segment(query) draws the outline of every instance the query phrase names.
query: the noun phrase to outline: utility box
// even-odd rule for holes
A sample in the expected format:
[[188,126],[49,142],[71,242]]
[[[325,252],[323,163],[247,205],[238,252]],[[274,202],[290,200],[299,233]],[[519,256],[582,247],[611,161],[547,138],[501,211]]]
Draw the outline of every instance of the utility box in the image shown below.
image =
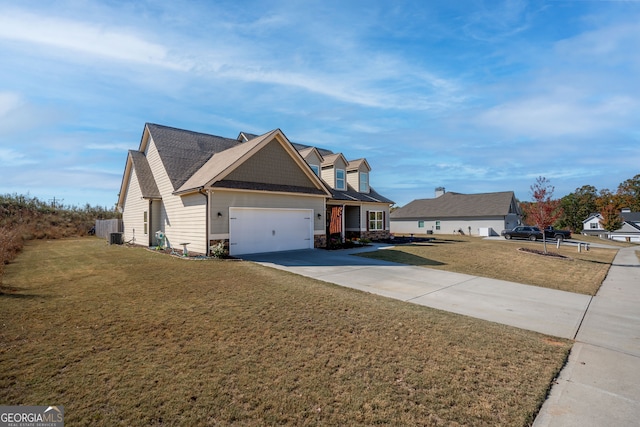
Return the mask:
[[110,233],[110,244],[116,244],[120,245],[123,244],[123,233],[115,232],[117,233]]
[[486,237],[498,235],[497,234],[491,227],[480,227],[479,230],[479,235],[483,237]]

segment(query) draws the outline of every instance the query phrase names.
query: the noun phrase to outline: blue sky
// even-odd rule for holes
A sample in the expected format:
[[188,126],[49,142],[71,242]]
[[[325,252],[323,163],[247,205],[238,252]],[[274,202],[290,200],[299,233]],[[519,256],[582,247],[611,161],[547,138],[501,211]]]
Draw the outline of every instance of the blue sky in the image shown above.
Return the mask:
[[550,179],[558,198],[584,185],[615,190],[619,183],[640,173],[640,1],[300,1],[87,1],[0,1],[0,193],[30,194],[43,200],[60,199],[66,205],[115,205],[128,149],[137,149],[145,121],[234,138],[242,131],[260,134],[279,127],[293,141],[343,152],[348,159],[366,157],[372,168],[371,185],[401,206],[416,198],[433,197],[435,187],[444,186],[449,191],[472,193],[514,190],[520,200],[530,200],[529,188],[539,175]]

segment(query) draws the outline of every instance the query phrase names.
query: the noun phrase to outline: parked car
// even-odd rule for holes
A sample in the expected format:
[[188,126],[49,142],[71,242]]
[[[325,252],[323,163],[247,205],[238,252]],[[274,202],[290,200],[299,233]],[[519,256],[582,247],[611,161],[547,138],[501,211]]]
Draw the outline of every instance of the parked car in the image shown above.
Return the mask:
[[534,241],[538,239],[542,239],[543,235],[542,231],[538,227],[530,226],[518,226],[510,230],[504,230],[500,233],[505,239],[520,238],[528,239]]
[[551,226],[550,226],[544,229],[544,231],[545,237],[549,239],[554,239],[562,241],[562,240],[571,238],[571,231],[567,230],[559,230],[555,229]]

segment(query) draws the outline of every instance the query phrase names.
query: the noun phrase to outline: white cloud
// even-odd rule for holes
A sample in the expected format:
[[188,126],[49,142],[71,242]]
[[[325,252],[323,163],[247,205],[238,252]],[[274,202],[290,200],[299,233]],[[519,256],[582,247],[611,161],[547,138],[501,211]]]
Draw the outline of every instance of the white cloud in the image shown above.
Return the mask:
[[0,39],[11,40],[73,51],[120,61],[154,65],[172,69],[185,69],[189,67],[169,59],[169,52],[167,48],[159,44],[147,41],[129,29],[119,28],[110,28],[102,24],[94,22],[85,22],[35,14],[14,10],[3,10],[0,14]]
[[0,148],[0,163],[5,167],[19,166],[33,164],[39,163],[38,162],[22,153],[10,148]]
[[21,97],[17,94],[9,92],[0,92],[0,120],[7,116],[12,112],[16,110],[21,107],[24,103]]
[[596,100],[592,100],[585,96],[579,97],[573,97],[566,90],[544,96],[536,96],[513,100],[494,107],[479,115],[476,121],[478,125],[496,128],[516,136],[523,136],[531,138],[568,136],[573,135],[588,135],[609,130],[617,125],[622,125],[629,116],[631,112],[638,109],[639,103],[634,98],[623,96],[611,96]]

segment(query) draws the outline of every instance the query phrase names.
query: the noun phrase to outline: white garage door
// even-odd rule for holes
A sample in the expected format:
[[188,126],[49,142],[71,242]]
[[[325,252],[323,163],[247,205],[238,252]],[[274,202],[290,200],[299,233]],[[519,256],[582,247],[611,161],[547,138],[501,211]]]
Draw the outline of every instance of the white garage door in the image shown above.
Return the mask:
[[307,209],[235,208],[231,207],[229,211],[229,247],[230,255],[234,255],[313,248],[313,210]]

